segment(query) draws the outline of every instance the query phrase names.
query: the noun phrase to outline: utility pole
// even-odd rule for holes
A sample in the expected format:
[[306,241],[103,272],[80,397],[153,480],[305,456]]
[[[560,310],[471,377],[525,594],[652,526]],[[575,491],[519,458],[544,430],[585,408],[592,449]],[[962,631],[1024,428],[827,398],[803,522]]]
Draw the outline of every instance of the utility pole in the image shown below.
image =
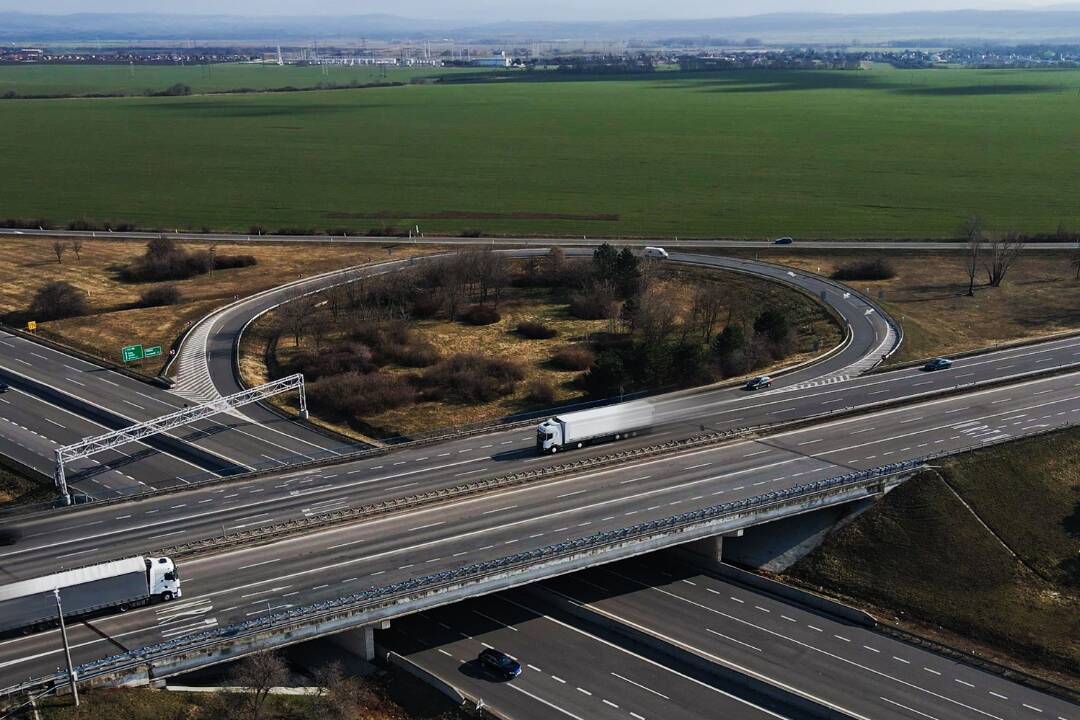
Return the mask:
[[80,703],[77,687],[77,677],[73,668],[62,608],[60,592],[59,588],[55,588],[54,591],[63,646],[65,654],[70,684],[75,706],[78,707]]

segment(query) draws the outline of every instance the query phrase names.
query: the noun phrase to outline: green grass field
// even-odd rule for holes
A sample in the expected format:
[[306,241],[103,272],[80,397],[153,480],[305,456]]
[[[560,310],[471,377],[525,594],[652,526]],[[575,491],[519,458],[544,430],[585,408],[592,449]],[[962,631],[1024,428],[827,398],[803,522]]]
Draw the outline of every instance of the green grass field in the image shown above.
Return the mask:
[[0,65],[0,96],[9,91],[21,96],[72,95],[76,96],[100,94],[129,95],[143,95],[161,91],[177,82],[189,85],[195,93],[225,92],[244,88],[258,90],[287,87],[306,89],[324,85],[360,85],[391,82],[409,82],[418,78],[434,78],[449,74],[475,72],[464,68],[388,68],[384,76],[379,68],[368,66],[326,66],[324,75],[322,67],[312,66],[246,64],[230,63],[209,65]]
[[687,76],[669,72],[636,79],[504,81],[319,92],[199,97],[5,101],[0,104],[0,151],[8,171],[0,175],[0,217],[131,221],[141,226],[246,230],[249,226],[369,229],[380,225],[419,226],[428,233],[478,228],[487,233],[552,233],[566,235],[905,237],[953,235],[964,216],[981,212],[990,228],[1051,232],[1061,221],[1080,228],[1080,71],[873,71],[858,72],[781,71]]

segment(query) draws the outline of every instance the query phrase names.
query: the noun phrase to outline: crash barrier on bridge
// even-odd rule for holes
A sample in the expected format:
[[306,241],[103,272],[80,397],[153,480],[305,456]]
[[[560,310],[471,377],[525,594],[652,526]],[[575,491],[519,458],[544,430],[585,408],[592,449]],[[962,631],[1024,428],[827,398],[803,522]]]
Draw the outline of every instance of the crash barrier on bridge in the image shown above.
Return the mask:
[[[419,594],[446,593],[453,589],[480,582],[493,575],[521,574],[533,567],[621,546],[639,544],[658,537],[666,538],[702,529],[712,532],[712,526],[759,518],[795,505],[805,507],[813,503],[846,502],[857,492],[863,495],[880,493],[924,465],[922,460],[913,460],[842,475],[683,513],[622,528],[604,531],[507,556],[367,589],[347,596],[272,613],[228,626],[224,626],[132,650],[81,665],[76,670],[79,680],[87,682],[115,675],[147,673],[147,669],[170,658],[206,652],[217,645],[243,637],[269,633],[279,634],[342,616],[370,615],[377,610],[389,610],[382,617],[405,614],[410,611],[406,605]],[[0,696],[27,691],[45,684],[64,685],[67,675],[62,671],[52,676],[33,680],[0,690]]]
[[459,706],[465,703],[466,699],[462,692],[441,678],[405,657],[393,651],[387,651],[377,648],[384,651],[378,653],[378,657],[384,657],[387,663],[401,669],[435,689]]
[[683,440],[676,439],[649,446],[585,458],[561,464],[523,471],[393,499],[354,507],[348,507],[270,525],[157,549],[149,552],[151,556],[187,557],[206,551],[219,552],[229,548],[268,541],[307,530],[314,530],[395,512],[429,506],[476,495],[593,470],[606,470],[622,465],[668,454],[673,451],[709,446],[751,433],[753,429],[706,433]]
[[719,678],[722,682],[743,689],[743,700],[760,703],[766,699],[780,704],[788,717],[811,718],[815,720],[853,720],[850,715],[829,706],[821,699],[775,681],[746,667],[729,662],[723,657],[702,655],[676,640],[652,633],[647,629],[543,586],[532,585],[524,589],[530,596],[543,603],[551,604],[570,615],[594,626],[601,628],[631,644],[633,648],[660,655],[698,673]]

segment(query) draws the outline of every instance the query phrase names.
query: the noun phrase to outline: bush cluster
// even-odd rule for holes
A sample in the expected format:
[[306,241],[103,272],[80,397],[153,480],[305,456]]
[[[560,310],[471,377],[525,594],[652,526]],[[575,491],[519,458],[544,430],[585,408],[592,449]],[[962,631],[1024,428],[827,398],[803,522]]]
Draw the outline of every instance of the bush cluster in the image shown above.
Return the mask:
[[567,371],[577,371],[586,370],[591,367],[596,358],[593,352],[584,347],[576,346],[568,346],[558,350],[551,358],[551,365],[557,369]]
[[148,242],[145,254],[120,270],[121,279],[128,282],[155,282],[186,279],[209,272],[213,269],[228,269],[252,266],[257,265],[257,259],[250,255],[212,255],[209,251],[203,250],[193,253],[189,252],[170,238],[157,238]]
[[370,349],[375,365],[383,365],[389,363],[418,368],[427,367],[437,362],[439,358],[438,350],[429,342],[423,339],[404,321],[372,322],[362,324],[352,331],[351,338],[366,345]]
[[460,316],[463,321],[471,325],[480,326],[493,324],[501,320],[501,314],[493,307],[485,305],[475,305],[466,309]]
[[547,404],[553,403],[556,398],[556,392],[554,387],[551,382],[543,378],[534,378],[527,384],[527,392],[526,399],[532,402]]
[[164,285],[147,289],[140,295],[139,306],[144,308],[173,305],[179,304],[182,297],[180,290],[174,285]]
[[519,365],[510,361],[473,354],[459,354],[446,359],[427,369],[418,380],[424,399],[465,403],[475,403],[488,402],[513,393],[517,383],[524,378],[525,373]]
[[549,339],[557,336],[559,331],[542,323],[534,322],[520,322],[516,328],[516,332],[523,337],[530,339]]
[[883,258],[857,260],[846,263],[836,268],[831,275],[832,279],[849,281],[852,280],[885,280],[894,278],[897,274],[891,262]]
[[351,417],[375,414],[407,405],[415,401],[416,391],[407,378],[375,373],[365,374],[354,371],[319,379],[306,385],[308,402],[312,407],[337,417]]
[[30,319],[37,321],[46,321],[55,320],[86,315],[89,311],[86,292],[66,281],[52,281],[41,287],[35,294],[28,309]]
[[362,343],[351,342],[320,352],[305,352],[298,355],[292,360],[291,366],[297,372],[303,373],[306,379],[310,381],[347,373],[370,373],[376,369],[371,349]]

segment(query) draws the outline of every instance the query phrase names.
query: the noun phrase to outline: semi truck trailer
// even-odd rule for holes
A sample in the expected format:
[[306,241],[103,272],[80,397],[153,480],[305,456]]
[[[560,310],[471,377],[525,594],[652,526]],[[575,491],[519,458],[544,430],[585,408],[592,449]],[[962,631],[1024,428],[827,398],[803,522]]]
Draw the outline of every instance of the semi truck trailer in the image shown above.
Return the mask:
[[536,445],[539,453],[556,453],[565,449],[580,448],[584,445],[635,436],[646,431],[652,426],[654,414],[652,405],[648,401],[640,400],[560,415],[546,420],[538,425]]
[[59,590],[64,619],[72,619],[114,610],[122,611],[158,600],[165,601],[181,597],[180,580],[176,566],[170,558],[138,556],[59,572],[49,575],[0,586],[0,633],[29,632],[51,626],[58,623],[55,590]]

